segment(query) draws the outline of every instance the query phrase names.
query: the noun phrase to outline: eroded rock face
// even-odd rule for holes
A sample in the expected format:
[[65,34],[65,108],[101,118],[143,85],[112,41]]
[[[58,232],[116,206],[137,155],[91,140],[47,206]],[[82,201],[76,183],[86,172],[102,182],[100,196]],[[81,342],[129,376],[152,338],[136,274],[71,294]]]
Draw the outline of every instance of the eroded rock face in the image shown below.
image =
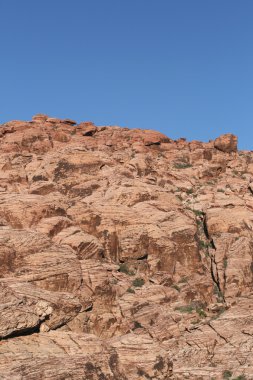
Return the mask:
[[224,152],[230,153],[232,152],[236,152],[237,150],[237,138],[235,135],[231,134],[226,134],[222,135],[215,140],[214,143],[215,148],[216,148]]
[[143,130],[132,130],[115,126],[95,126],[91,121],[78,124],[74,120],[53,118],[39,114],[29,122],[13,121],[0,126],[0,340],[0,379],[46,379],[139,380],[143,379],[164,380],[240,378],[253,379],[253,311],[252,307],[253,265],[253,152],[237,152],[237,138],[230,134],[219,137],[214,142],[204,143],[182,139],[174,141],[158,132]]

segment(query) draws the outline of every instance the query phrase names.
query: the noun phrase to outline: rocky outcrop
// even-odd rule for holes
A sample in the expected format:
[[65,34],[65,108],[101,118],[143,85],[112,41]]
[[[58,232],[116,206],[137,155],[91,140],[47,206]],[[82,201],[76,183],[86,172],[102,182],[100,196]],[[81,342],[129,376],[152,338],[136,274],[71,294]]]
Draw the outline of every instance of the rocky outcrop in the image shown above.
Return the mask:
[[219,149],[220,151],[229,153],[238,151],[237,150],[237,138],[235,135],[231,134],[226,134],[222,135],[215,140],[214,143],[215,148]]
[[159,132],[144,130],[132,130],[115,126],[95,126],[91,121],[78,124],[74,120],[53,118],[39,114],[28,122],[14,121],[3,124],[0,128],[0,336],[0,379],[28,380],[39,379],[143,380],[224,379],[253,379],[253,315],[252,311],[253,289],[253,197],[253,152],[237,151],[237,138],[229,134],[218,137],[214,142],[204,143],[182,139],[174,141]]

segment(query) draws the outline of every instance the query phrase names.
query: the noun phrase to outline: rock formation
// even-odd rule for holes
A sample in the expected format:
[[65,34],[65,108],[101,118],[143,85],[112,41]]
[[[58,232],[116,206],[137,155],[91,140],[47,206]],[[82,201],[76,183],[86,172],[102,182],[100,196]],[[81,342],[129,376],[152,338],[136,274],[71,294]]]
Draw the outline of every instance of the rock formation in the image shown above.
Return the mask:
[[1,125],[0,130],[0,335],[0,380],[7,380],[85,380],[118,380],[253,379],[253,151],[237,151],[237,138],[229,133],[207,143],[182,139],[174,141],[159,132],[124,128],[116,126],[96,126],[90,122],[76,124],[74,120],[52,118],[45,115],[36,115],[31,122],[13,121]]

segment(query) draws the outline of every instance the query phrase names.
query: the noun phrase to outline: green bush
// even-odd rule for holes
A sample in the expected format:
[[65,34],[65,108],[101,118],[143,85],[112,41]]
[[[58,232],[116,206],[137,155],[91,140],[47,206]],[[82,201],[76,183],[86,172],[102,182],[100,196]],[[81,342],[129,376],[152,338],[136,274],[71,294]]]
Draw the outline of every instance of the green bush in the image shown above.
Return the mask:
[[138,328],[143,328],[143,326],[141,325],[142,324],[137,321],[134,321],[134,326],[133,330],[137,329]]
[[202,318],[207,316],[204,310],[205,305],[200,302],[196,301],[195,301],[188,305],[179,306],[175,308],[176,311],[180,311],[182,313],[191,313],[194,311]]
[[179,311],[183,313],[193,313],[191,312],[195,309],[190,305],[186,305],[184,306],[180,306],[175,308],[176,311]]
[[141,278],[137,278],[133,280],[132,285],[135,287],[142,287],[144,285],[145,281]]
[[129,269],[126,263],[122,263],[122,265],[121,263],[118,271],[122,273],[124,273],[130,275],[134,275],[134,272]]
[[232,377],[232,372],[228,370],[225,370],[223,373],[223,379],[228,379]]
[[184,169],[192,167],[192,165],[188,163],[182,162],[177,162],[179,163],[175,163],[174,166],[175,169]]
[[203,249],[211,247],[211,243],[209,242],[207,242],[207,243],[202,240],[200,240],[199,243],[199,248],[202,249]]
[[202,318],[207,316],[205,312],[202,308],[196,308],[196,312],[198,313],[201,318],[202,316]]
[[196,216],[204,216],[204,212],[200,210],[193,210],[195,209],[191,210],[194,212]]

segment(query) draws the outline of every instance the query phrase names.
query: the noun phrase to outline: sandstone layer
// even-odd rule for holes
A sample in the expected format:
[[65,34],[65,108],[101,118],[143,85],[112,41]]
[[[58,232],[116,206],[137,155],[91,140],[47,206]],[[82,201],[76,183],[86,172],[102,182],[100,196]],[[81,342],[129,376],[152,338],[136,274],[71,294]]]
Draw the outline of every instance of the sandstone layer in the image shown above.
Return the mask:
[[253,151],[237,151],[237,138],[229,133],[207,143],[182,139],[175,141],[158,132],[147,130],[136,130],[114,126],[96,126],[90,122],[77,123],[68,119],[63,120],[37,114],[31,122],[11,121],[0,126],[0,380],[44,380],[51,379],[114,380],[253,379]]

